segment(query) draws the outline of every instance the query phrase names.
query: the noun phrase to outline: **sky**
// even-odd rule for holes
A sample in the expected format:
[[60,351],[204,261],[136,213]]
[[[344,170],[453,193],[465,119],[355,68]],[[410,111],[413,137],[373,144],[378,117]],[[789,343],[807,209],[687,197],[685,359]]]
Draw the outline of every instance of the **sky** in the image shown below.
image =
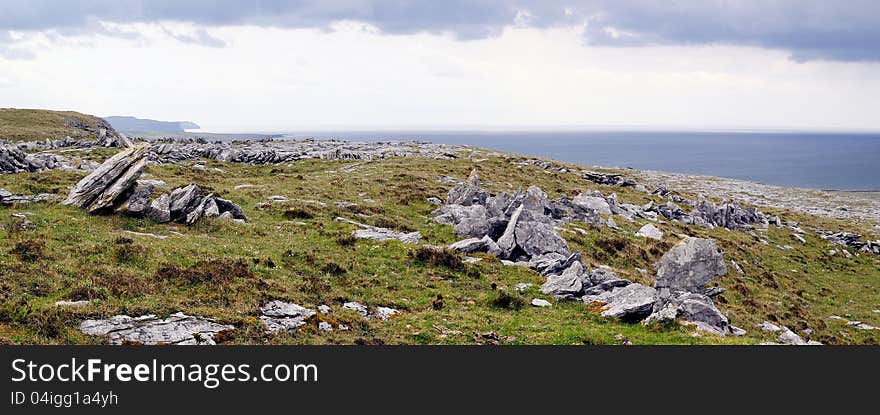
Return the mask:
[[101,116],[126,115],[163,120],[193,120],[209,131],[427,130],[630,129],[813,130],[880,131],[880,2],[869,0],[706,0],[702,1],[650,0],[439,1],[369,0],[279,1],[231,0],[0,0],[0,107],[74,110]]

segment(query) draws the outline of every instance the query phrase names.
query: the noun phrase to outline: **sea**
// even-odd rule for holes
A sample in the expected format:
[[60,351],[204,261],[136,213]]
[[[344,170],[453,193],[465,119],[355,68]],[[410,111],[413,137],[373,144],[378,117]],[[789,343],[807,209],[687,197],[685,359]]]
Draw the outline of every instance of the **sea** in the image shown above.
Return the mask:
[[390,131],[340,131],[336,132],[302,132],[282,134],[287,138],[333,138],[357,141],[394,141],[421,140],[439,143],[474,146],[554,159],[592,166],[628,168],[714,176],[747,180],[771,185],[832,190],[865,191],[880,191],[880,133],[715,132],[688,132],[612,131],[556,132]]

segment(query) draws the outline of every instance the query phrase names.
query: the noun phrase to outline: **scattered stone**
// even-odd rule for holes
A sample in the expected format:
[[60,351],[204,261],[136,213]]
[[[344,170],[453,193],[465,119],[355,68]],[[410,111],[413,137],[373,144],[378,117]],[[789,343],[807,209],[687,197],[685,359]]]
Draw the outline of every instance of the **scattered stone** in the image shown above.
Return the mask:
[[808,343],[795,333],[790,330],[786,327],[782,327],[782,333],[778,335],[777,341],[782,344],[789,345],[805,345]]
[[518,283],[513,286],[514,290],[521,292],[528,290],[534,285],[530,283]]
[[436,197],[431,197],[427,198],[428,203],[433,204],[431,205],[441,206],[443,203],[444,202],[440,199]]
[[233,326],[219,324],[209,319],[190,316],[183,313],[175,313],[164,319],[160,319],[154,315],[147,315],[139,317],[132,317],[124,315],[118,315],[105,320],[86,320],[81,323],[80,329],[84,334],[93,335],[109,335],[109,343],[116,345],[127,343],[152,345],[159,344],[191,345],[204,344],[210,345],[215,344],[213,338],[218,332],[235,329]]
[[421,238],[421,232],[401,233],[385,228],[376,227],[364,224],[346,218],[338,217],[334,220],[338,222],[348,223],[362,228],[353,232],[353,234],[356,238],[382,241],[397,240],[405,243],[418,244]]
[[741,328],[732,325],[728,327],[730,327],[731,333],[735,336],[739,337],[743,336],[747,334],[747,331]]
[[327,305],[319,305],[317,308],[318,312],[319,312],[323,314],[329,314],[331,311],[331,307]]
[[72,301],[63,300],[59,300],[53,304],[57,307],[75,307],[75,308],[88,306],[92,302],[88,300]]
[[745,273],[742,267],[734,260],[730,260],[732,267],[740,274],[745,274]]
[[260,308],[261,314],[260,319],[266,327],[269,333],[277,333],[283,331],[291,332],[305,324],[305,320],[316,314],[316,312],[296,304],[278,300],[274,300]]
[[280,202],[278,203],[288,202],[289,200],[288,198],[280,195],[271,195],[267,197],[267,199],[273,202]]
[[774,324],[767,321],[765,321],[758,325],[758,326],[762,331],[769,332],[777,332],[783,329],[780,328],[780,327]]
[[383,321],[385,321],[400,313],[398,310],[392,308],[380,306],[376,307],[375,312],[371,313],[365,305],[357,302],[347,302],[342,305],[344,309],[355,311],[367,320],[372,320],[377,319]]
[[357,302],[347,302],[343,304],[343,309],[352,310],[357,312],[363,317],[368,317],[368,310],[366,306]]
[[635,234],[635,236],[643,237],[658,240],[662,240],[663,234],[657,227],[652,224],[646,224],[638,230]]
[[17,204],[40,202],[52,200],[58,197],[57,195],[44,193],[33,195],[16,195],[4,189],[0,188],[0,205],[5,206],[9,206]]
[[330,323],[321,321],[323,322],[318,322],[318,328],[320,331],[327,332],[331,332],[333,331],[333,327]]
[[537,307],[549,307],[553,305],[548,301],[543,299],[541,299],[536,298],[531,300],[531,305]]
[[124,233],[136,236],[148,237],[156,239],[164,240],[169,238],[169,236],[163,235],[158,235],[150,233],[144,233],[132,231],[124,230],[123,233]]
[[391,318],[395,315],[399,313],[399,311],[392,308],[379,306],[380,307],[376,307],[376,310],[374,314],[372,314],[373,317],[383,321],[385,321]]

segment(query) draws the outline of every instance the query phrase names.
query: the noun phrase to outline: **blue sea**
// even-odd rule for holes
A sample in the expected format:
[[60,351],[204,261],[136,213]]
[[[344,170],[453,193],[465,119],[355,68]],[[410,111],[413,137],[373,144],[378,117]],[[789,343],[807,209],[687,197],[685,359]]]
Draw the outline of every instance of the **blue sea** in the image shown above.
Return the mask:
[[596,166],[625,167],[742,179],[773,185],[836,190],[880,190],[880,134],[793,133],[711,132],[477,132],[404,132],[362,131],[350,132],[298,133],[285,135],[292,138],[336,138],[360,141],[386,141],[423,140],[437,143],[463,144]]

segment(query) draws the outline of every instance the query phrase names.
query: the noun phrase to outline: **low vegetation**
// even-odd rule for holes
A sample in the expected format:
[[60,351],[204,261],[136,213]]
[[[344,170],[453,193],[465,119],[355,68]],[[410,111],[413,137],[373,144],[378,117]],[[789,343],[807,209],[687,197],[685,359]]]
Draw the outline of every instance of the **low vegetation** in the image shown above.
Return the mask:
[[104,127],[110,127],[101,119],[93,116],[71,111],[60,111],[4,108],[0,108],[0,140],[4,139],[12,141],[31,141],[63,138],[67,136],[76,139],[94,139],[98,137],[98,129]]
[[[497,193],[537,184],[553,197],[593,190],[617,193],[623,202],[644,204],[654,197],[631,189],[596,185],[578,177],[529,166],[518,168],[502,157],[476,162],[463,158],[455,160],[396,159],[363,163],[313,160],[278,166],[252,166],[207,160],[205,170],[183,165],[150,165],[147,174],[167,181],[167,190],[193,182],[241,205],[250,219],[246,226],[222,220],[204,220],[191,227],[114,215],[91,216],[76,208],[49,202],[0,208],[0,344],[78,344],[100,342],[100,338],[82,335],[77,328],[81,320],[116,315],[168,314],[180,311],[234,325],[236,329],[223,335],[223,344],[485,344],[487,338],[502,344],[621,344],[623,339],[632,344],[748,344],[774,339],[755,326],[764,320],[813,331],[811,338],[830,344],[880,344],[880,331],[857,330],[829,317],[835,315],[880,326],[880,257],[865,254],[849,257],[828,254],[834,247],[811,232],[801,244],[786,229],[773,227],[765,232],[769,246],[746,233],[663,223],[664,240],[654,241],[632,235],[646,221],[628,222],[617,218],[619,229],[572,223],[562,233],[573,249],[582,251],[586,266],[609,265],[623,278],[651,285],[654,262],[684,234],[716,239],[727,260],[736,260],[745,273],[732,270],[714,282],[727,290],[715,302],[734,324],[749,331],[743,338],[697,334],[689,327],[628,324],[602,318],[582,303],[553,301],[538,291],[544,279],[529,269],[505,265],[490,255],[475,254],[481,261],[467,264],[461,255],[441,249],[351,238],[353,226],[333,220],[340,216],[401,231],[420,230],[424,243],[443,247],[457,240],[450,227],[431,222],[429,196],[444,197],[451,186],[436,179],[447,175],[461,181],[476,167],[485,188]],[[332,313],[319,314],[295,334],[266,335],[259,319],[259,306],[277,298],[314,309],[323,303],[332,306]],[[62,194],[85,173],[51,171],[0,176],[0,186],[15,193],[55,192]],[[402,312],[387,321],[368,321],[340,306],[346,301],[396,308]],[[845,222],[764,209],[801,222],[803,227],[873,232]],[[12,214],[27,212],[35,227],[21,230]],[[318,331],[320,321],[346,324],[351,330]],[[57,300],[89,300],[85,307],[56,307]],[[553,307],[539,308],[528,305],[533,297],[551,300]],[[296,200],[315,200],[327,203],[326,208]],[[269,201],[271,195],[283,195],[289,202]],[[520,292],[513,287],[521,282],[532,285]]]

